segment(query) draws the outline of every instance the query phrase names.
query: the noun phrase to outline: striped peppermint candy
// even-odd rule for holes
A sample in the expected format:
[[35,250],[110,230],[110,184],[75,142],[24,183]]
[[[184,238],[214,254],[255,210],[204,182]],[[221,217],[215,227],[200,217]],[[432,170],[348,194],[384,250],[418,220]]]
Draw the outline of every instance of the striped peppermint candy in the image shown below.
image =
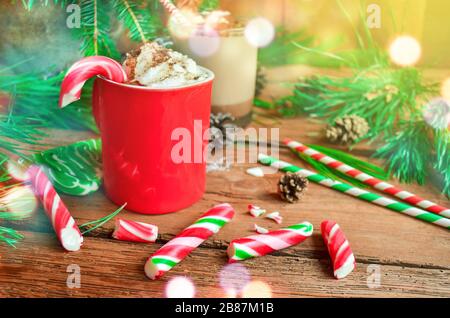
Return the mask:
[[156,241],[158,234],[158,227],[155,225],[145,223],[122,219],[118,218],[115,223],[115,229],[112,235],[112,237],[118,240],[124,241],[146,243],[152,243]]
[[293,150],[304,154],[313,159],[326,165],[331,168],[339,171],[376,189],[399,198],[408,203],[419,207],[425,210],[442,216],[450,219],[450,209],[446,208],[402,189],[383,181],[369,175],[363,172],[315,150],[299,142],[286,139],[283,143]]
[[334,276],[338,279],[343,279],[353,271],[356,265],[355,258],[351,249],[349,243],[344,234],[337,223],[333,221],[323,221],[321,225],[321,231],[324,242],[327,247],[333,263],[334,272]]
[[122,83],[127,81],[127,76],[124,70],[120,64],[114,60],[103,56],[91,56],[82,59],[74,64],[68,71],[61,85],[59,105],[62,108],[80,99],[83,86],[87,80],[95,76],[100,75],[115,82]]
[[279,230],[272,231],[265,234],[254,235],[234,240],[230,244],[227,250],[230,264],[231,263],[261,256],[299,244],[312,235],[313,231],[313,225],[307,222],[295,225]]
[[386,208],[393,211],[413,217],[417,219],[443,227],[450,231],[450,219],[441,216],[409,205],[405,203],[399,202],[365,190],[350,185],[345,183],[330,179],[318,173],[307,170],[269,156],[261,153],[258,158],[260,163],[277,169],[284,172],[288,172],[297,173],[310,181],[357,198]]
[[228,204],[222,204],[214,207],[199,218],[195,223],[183,230],[180,234],[160,248],[156,253],[149,257],[145,265],[145,270],[146,276],[153,280],[161,277],[180,262],[196,248],[211,236],[216,233],[226,224],[231,221],[235,213],[234,209]]
[[64,248],[68,251],[78,251],[82,245],[83,239],[82,235],[75,221],[67,208],[57,193],[49,180],[40,167],[34,165],[29,168],[28,173],[33,190],[35,194],[40,200],[46,213],[50,220],[59,240]]

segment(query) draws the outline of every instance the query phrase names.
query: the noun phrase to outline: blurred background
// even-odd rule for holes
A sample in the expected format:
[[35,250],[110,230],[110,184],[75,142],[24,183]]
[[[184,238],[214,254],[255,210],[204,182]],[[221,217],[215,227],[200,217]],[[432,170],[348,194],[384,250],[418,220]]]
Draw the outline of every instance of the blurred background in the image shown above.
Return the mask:
[[[380,46],[387,46],[394,37],[400,34],[408,34],[414,36],[422,44],[423,56],[419,65],[430,68],[442,68],[450,66],[450,22],[448,14],[450,10],[450,0],[342,0],[343,9],[336,1],[330,0],[221,0],[220,5],[222,9],[231,11],[234,16],[246,19],[258,16],[263,16],[269,19],[275,26],[284,28],[290,32],[300,31],[313,40],[314,45],[324,45],[334,51],[353,49],[357,47],[354,28],[364,31],[360,13],[367,14],[367,8],[371,5],[377,5],[380,10],[380,28],[372,28],[372,34]],[[33,56],[33,61],[22,66],[28,70],[35,68],[41,69],[53,66],[61,68],[79,57],[79,40],[75,39],[65,25],[67,14],[61,6],[46,6],[34,5],[33,10],[26,10],[20,1],[2,1],[0,5],[0,22],[1,26],[0,39],[0,65],[11,65]],[[113,24],[111,28],[113,36],[118,40],[120,53],[130,50],[131,45],[120,26]],[[166,15],[160,7],[154,15]],[[142,1],[129,1],[137,4]]]

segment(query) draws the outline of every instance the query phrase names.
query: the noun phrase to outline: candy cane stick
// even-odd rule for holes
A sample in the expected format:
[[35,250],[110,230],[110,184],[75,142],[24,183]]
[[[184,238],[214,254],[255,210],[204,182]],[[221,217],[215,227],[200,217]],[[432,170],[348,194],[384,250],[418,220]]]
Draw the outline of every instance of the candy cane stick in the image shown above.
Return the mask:
[[312,235],[313,231],[313,225],[307,222],[291,226],[284,229],[274,231],[264,234],[254,235],[234,240],[230,244],[227,250],[230,264],[231,263],[261,256],[296,245],[302,242]]
[[419,207],[430,212],[438,214],[444,217],[450,218],[450,209],[444,207],[430,201],[424,199],[416,195],[371,176],[361,171],[343,163],[331,157],[325,155],[299,142],[287,139],[282,142],[293,150],[304,154],[311,158],[345,174],[370,186],[385,193],[395,196],[408,203]]
[[356,265],[355,258],[348,242],[343,232],[340,228],[339,225],[332,221],[324,221],[321,225],[321,231],[324,242],[327,247],[333,263],[334,275],[338,280],[344,278],[351,273],[354,269]]
[[148,259],[145,265],[145,272],[148,277],[153,280],[162,276],[180,262],[196,248],[211,236],[216,233],[233,218],[235,211],[229,204],[223,204],[214,207],[206,213],[192,225],[185,229],[177,236],[162,247]]
[[28,171],[32,187],[36,196],[40,199],[45,211],[51,222],[59,240],[64,248],[68,251],[78,251],[80,248],[83,241],[83,238],[79,229],[69,211],[40,167],[36,166],[31,166]]
[[268,156],[260,153],[259,158],[260,163],[280,170],[284,172],[290,172],[297,173],[311,181],[340,192],[356,197],[360,199],[412,217],[430,223],[449,229],[450,229],[450,220],[435,214],[411,206],[407,204],[396,201],[341,182],[333,180],[319,174],[293,165]]
[[123,241],[148,243],[148,241],[152,243],[156,241],[158,234],[158,227],[154,225],[145,223],[121,219],[117,219],[115,225],[115,229],[112,235],[113,238]]
[[90,56],[82,59],[74,64],[68,71],[61,85],[59,105],[62,108],[80,99],[82,88],[87,80],[95,76],[100,75],[115,82],[122,83],[127,81],[127,76],[124,70],[120,64],[114,60],[103,56]]

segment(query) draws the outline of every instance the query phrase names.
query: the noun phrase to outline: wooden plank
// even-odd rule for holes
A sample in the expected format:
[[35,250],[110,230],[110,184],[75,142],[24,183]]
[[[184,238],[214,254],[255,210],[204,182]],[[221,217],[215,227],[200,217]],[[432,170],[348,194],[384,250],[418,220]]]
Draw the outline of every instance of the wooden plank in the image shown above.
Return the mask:
[[[160,281],[150,281],[144,276],[143,267],[146,258],[160,246],[156,244],[134,244],[99,238],[86,238],[86,247],[76,253],[65,253],[51,235],[34,233],[26,233],[27,241],[14,250],[0,246],[0,287],[0,297],[163,297],[166,283],[170,278],[181,275],[190,277],[196,286],[198,297],[221,297],[226,295],[219,285],[219,273],[226,264],[225,250],[221,249],[199,248]],[[380,265],[381,284],[379,288],[370,289],[367,284],[368,277],[367,264],[358,263],[355,272],[345,280],[337,281],[332,276],[328,256],[324,254],[318,258],[313,258],[301,254],[286,256],[267,256],[242,263],[248,271],[252,280],[263,281],[269,285],[275,297],[411,297],[424,296],[450,297],[449,270],[406,267],[393,265]],[[81,289],[67,289],[67,265],[77,264],[81,271]]]

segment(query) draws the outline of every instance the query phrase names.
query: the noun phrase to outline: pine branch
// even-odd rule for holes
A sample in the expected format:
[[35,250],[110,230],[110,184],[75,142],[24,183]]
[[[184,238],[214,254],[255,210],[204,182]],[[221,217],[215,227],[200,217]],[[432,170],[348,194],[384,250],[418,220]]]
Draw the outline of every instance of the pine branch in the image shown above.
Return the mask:
[[442,192],[448,197],[450,197],[450,132],[447,130],[436,130],[435,133],[434,141],[436,152],[436,157],[434,167],[441,175],[443,180],[443,187]]
[[[44,127],[48,128],[52,127],[61,128],[88,129],[96,130],[96,126],[93,120],[90,104],[91,97],[91,82],[88,83],[83,90],[82,100],[64,109],[57,108],[59,96],[60,86],[65,73],[48,76],[39,73],[15,74],[10,74],[4,75],[6,70],[0,70],[0,92],[6,93],[11,99],[8,118],[2,122],[6,129],[12,127],[18,127],[14,131],[26,133],[27,132],[36,132],[37,129]],[[22,128],[23,125],[28,125],[28,127]],[[9,71],[14,70],[14,68],[7,70]]]
[[15,247],[15,244],[20,240],[24,238],[24,236],[18,232],[11,228],[0,226],[0,242],[6,243],[6,244],[10,246]]
[[427,175],[427,171],[430,165],[430,158],[433,152],[433,148],[429,138],[432,133],[432,129],[423,121],[412,121],[405,122],[400,126],[399,133],[391,137],[387,138],[385,145],[376,152],[376,157],[382,158],[386,159],[386,163],[389,172],[403,182],[407,183],[416,182],[421,185],[424,185]]
[[278,103],[278,111],[283,115],[307,113],[316,117],[327,117],[330,124],[338,118],[348,115],[357,115],[367,120],[371,128],[368,138],[375,139],[383,135],[389,137],[395,133],[397,123],[408,119],[411,114],[417,113],[420,106],[417,100],[421,98],[425,98],[437,92],[437,86],[424,84],[420,72],[415,69],[401,69],[397,70],[385,69],[374,69],[370,71],[361,71],[352,77],[346,78],[334,78],[323,76],[310,78],[296,84],[293,95],[288,99],[289,103]]
[[81,51],[84,56],[103,55],[116,59],[120,58],[120,55],[113,40],[110,38],[110,17],[109,13],[110,9],[110,3],[104,0],[80,0],[81,12],[81,28],[73,30],[76,37],[82,40]]
[[119,21],[121,21],[128,30],[130,39],[134,41],[144,43],[154,39],[157,35],[158,27],[158,20],[154,18],[153,14],[142,2],[125,0],[113,0],[113,6],[117,13]]

